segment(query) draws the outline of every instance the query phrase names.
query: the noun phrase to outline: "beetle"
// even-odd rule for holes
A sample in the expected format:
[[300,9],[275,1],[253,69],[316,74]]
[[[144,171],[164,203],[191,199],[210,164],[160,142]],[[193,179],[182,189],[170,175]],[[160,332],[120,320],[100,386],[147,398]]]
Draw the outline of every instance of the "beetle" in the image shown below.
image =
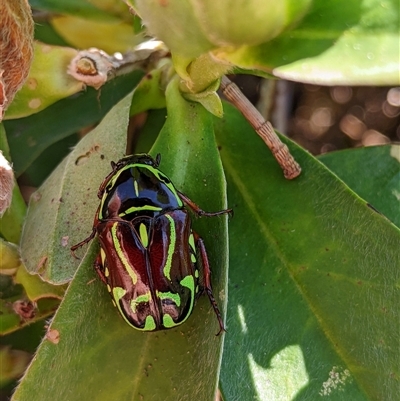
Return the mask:
[[94,263],[94,267],[98,275],[107,288],[114,304],[123,318],[130,326],[143,331],[154,331],[173,328],[185,322],[192,312],[197,298],[201,293],[206,292],[218,320],[220,330],[217,335],[225,330],[222,317],[212,291],[210,267],[203,239],[191,227],[191,220],[187,208],[198,216],[215,216],[232,213],[231,209],[214,212],[205,212],[176,188],[168,177],[158,169],[161,159],[160,153],[154,159],[146,154],[138,154],[124,157],[116,163],[111,162],[112,170],[101,184],[97,194],[100,202],[94,218],[92,233],[85,239],[70,248],[74,256],[77,249],[89,242],[97,235],[100,243],[100,251]]

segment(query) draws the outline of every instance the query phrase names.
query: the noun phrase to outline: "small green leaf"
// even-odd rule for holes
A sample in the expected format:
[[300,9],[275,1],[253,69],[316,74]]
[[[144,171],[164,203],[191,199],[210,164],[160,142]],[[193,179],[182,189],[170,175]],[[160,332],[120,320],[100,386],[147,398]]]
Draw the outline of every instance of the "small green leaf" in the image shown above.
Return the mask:
[[[17,244],[19,242],[22,230],[23,223],[26,212],[26,205],[21,193],[18,185],[15,183],[13,190],[11,203],[10,206],[0,218],[0,232],[3,238],[10,242]],[[12,161],[10,154],[10,149],[8,143],[6,134],[3,122],[0,125],[0,149],[7,160],[11,163]]]
[[[135,35],[130,22],[126,22],[122,20],[114,18],[106,21],[89,19],[84,17],[65,15],[53,17],[50,22],[55,31],[65,40],[71,45],[79,49],[86,49],[91,47],[95,47],[111,54],[115,52],[125,52],[129,51],[143,40],[143,34]],[[126,15],[129,16],[128,10]]]
[[19,188],[16,184],[13,189],[13,193],[11,205],[0,219],[0,231],[2,236],[7,240],[14,243],[19,243],[20,238],[22,230],[23,223],[26,212],[26,205]]
[[0,274],[6,274],[11,275],[7,272],[14,271],[15,274],[17,268],[20,264],[20,260],[18,252],[18,247],[14,244],[10,243],[6,241],[2,238],[0,238]]
[[42,320],[54,314],[54,313],[60,301],[48,298],[46,299],[41,299],[36,306],[34,316],[27,320],[20,316],[14,311],[13,306],[14,302],[26,301],[26,297],[20,285],[15,286],[14,292],[20,292],[16,295],[12,295],[12,296],[0,299],[0,336],[2,336],[16,332],[31,324]]
[[27,296],[30,301],[36,302],[44,298],[55,298],[61,300],[63,297],[66,289],[66,285],[53,285],[46,282],[42,280],[36,275],[29,274],[26,269],[25,266],[21,264],[18,269],[15,278],[15,283],[22,285]]
[[217,117],[223,117],[223,108],[220,97],[217,93],[219,86],[219,80],[216,80],[210,87],[205,90],[201,92],[195,93],[185,93],[184,96],[187,100],[200,103],[207,111]]
[[59,100],[65,98],[82,90],[84,85],[67,74],[67,69],[70,62],[77,54],[77,50],[67,47],[54,46],[36,42],[34,48],[34,59],[27,79],[23,87],[16,95],[5,115],[5,119],[12,119],[25,117],[40,111]]
[[9,347],[0,347],[0,387],[12,380],[20,377],[23,373],[29,363],[30,358],[30,354],[26,352],[19,350],[14,350]]

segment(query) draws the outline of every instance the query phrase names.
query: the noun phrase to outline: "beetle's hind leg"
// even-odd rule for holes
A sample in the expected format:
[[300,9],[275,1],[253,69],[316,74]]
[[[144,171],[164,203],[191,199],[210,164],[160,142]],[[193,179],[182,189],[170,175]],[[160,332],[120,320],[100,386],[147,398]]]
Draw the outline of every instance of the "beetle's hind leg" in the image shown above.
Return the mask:
[[208,258],[204,243],[202,238],[197,235],[194,231],[193,234],[195,238],[197,251],[199,252],[200,262],[203,274],[203,281],[202,286],[208,297],[216,315],[219,325],[220,329],[216,336],[220,335],[221,332],[226,331],[223,321],[223,319],[217,303],[215,299],[212,291],[211,280],[211,272]]
[[106,262],[105,256],[102,249],[101,249],[96,258],[93,265],[96,272],[104,284],[108,285],[105,274],[105,270],[107,267],[107,260]]

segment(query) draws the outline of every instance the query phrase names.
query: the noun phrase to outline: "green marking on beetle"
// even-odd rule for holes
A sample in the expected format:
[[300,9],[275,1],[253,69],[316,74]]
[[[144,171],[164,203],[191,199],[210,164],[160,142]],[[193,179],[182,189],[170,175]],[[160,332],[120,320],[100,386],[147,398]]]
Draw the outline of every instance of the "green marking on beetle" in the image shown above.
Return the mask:
[[126,293],[126,291],[124,288],[120,287],[114,287],[112,290],[112,294],[115,302],[115,306],[118,308],[119,312],[123,318],[130,326],[134,327],[131,322],[127,319],[125,314],[121,307],[119,302],[123,297]]
[[149,205],[145,206],[137,207],[132,207],[128,209],[124,212],[119,214],[119,215],[117,216],[122,217],[131,213],[134,213],[140,211],[161,211],[162,209],[161,207],[157,207]]
[[119,300],[126,294],[126,290],[124,288],[120,287],[114,287],[112,290],[113,295],[114,299],[118,305]]
[[105,276],[105,277],[109,277],[110,273],[108,268],[106,267],[104,272]]
[[138,183],[135,179],[134,182],[134,188],[136,197],[139,197],[139,192]]
[[130,264],[121,248],[120,243],[117,237],[117,224],[119,223],[114,223],[111,229],[112,237],[114,246],[118,256],[130,277],[131,277],[134,286],[137,282],[137,276],[130,266]]
[[189,244],[194,252],[196,251],[196,249],[194,239],[193,233],[191,231],[191,234],[189,236]]
[[103,267],[105,265],[106,257],[105,253],[103,249],[104,248],[100,248],[100,256],[102,263]]
[[168,314],[164,314],[163,317],[163,324],[165,328],[171,328],[176,326],[181,323],[179,322],[178,324],[173,321],[172,317]]
[[148,331],[152,331],[156,329],[156,324],[154,319],[153,316],[148,315],[146,318],[145,323],[145,325],[143,329],[141,330]]
[[133,312],[136,313],[136,311],[137,305],[143,302],[150,302],[151,298],[151,294],[149,291],[148,293],[137,296],[136,298],[132,300],[130,305]]
[[169,237],[170,241],[168,246],[167,255],[167,259],[163,270],[164,274],[168,279],[169,280],[171,280],[170,274],[172,263],[172,257],[174,252],[176,241],[176,234],[175,223],[173,219],[170,215],[166,214],[165,217],[169,220],[170,224],[170,233]]
[[185,287],[186,287],[193,292],[194,292],[194,280],[193,276],[189,275],[186,275],[180,282],[180,284]]
[[196,250],[194,238],[193,232],[191,232],[189,236],[189,244],[192,251],[190,255],[191,259],[191,262],[195,264],[197,261],[196,255],[195,254]]
[[181,300],[179,294],[174,293],[170,292],[164,292],[156,291],[156,296],[162,300],[166,299],[170,299],[174,301],[175,304],[179,307],[181,304]]
[[108,292],[111,292],[112,290],[110,285],[108,284],[107,283],[107,288]]
[[147,229],[145,225],[146,224],[141,223],[139,227],[139,231],[140,237],[143,247],[147,248],[148,244],[148,238]]
[[199,276],[199,271],[197,268],[194,273],[195,277],[198,278]]
[[135,328],[136,329],[144,331],[151,331],[155,330],[156,326],[156,325],[155,321],[153,317],[149,315],[146,317],[145,324],[143,328],[138,327],[132,324],[127,318],[125,313],[122,309],[119,302],[126,293],[126,290],[121,287],[114,287],[113,290],[113,295],[115,302],[117,308],[124,319],[130,326]]
[[187,320],[187,319],[190,315],[193,309],[195,297],[195,289],[194,280],[193,276],[189,275],[188,275],[180,281],[181,285],[188,288],[191,292],[190,301],[190,306],[188,311],[185,317],[179,324],[180,324]]

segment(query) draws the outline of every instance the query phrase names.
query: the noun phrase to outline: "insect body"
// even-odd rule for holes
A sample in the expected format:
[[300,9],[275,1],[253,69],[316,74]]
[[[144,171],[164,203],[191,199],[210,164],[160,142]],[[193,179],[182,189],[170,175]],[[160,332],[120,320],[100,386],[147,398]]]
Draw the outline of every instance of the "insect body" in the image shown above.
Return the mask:
[[95,216],[92,233],[84,240],[71,248],[72,252],[88,242],[98,235],[101,247],[100,252],[95,261],[95,268],[102,281],[106,284],[114,303],[127,323],[138,330],[151,331],[171,328],[181,324],[191,315],[197,296],[202,292],[206,291],[218,320],[220,328],[219,334],[224,328],[221,315],[212,293],[209,262],[203,241],[191,228],[191,221],[186,206],[199,216],[214,216],[232,212],[228,210],[211,213],[205,212],[174,187],[169,178],[159,170],[160,154],[155,160],[148,155],[142,154],[125,157],[116,163],[112,163],[112,172],[105,178],[98,191],[98,196],[101,201]]

